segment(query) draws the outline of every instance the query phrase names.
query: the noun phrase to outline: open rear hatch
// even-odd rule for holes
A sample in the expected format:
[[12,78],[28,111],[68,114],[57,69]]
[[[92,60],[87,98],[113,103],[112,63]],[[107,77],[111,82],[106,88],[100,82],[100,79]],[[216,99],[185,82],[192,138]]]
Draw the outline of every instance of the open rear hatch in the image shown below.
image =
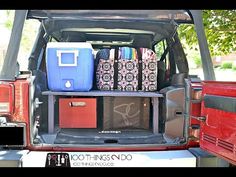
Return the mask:
[[27,16],[27,18],[33,18],[42,20],[43,19],[49,19],[47,18],[56,19],[73,19],[94,20],[109,20],[113,21],[122,20],[135,20],[156,21],[167,21],[174,20],[178,23],[193,23],[192,18],[191,12],[188,10],[29,10]]

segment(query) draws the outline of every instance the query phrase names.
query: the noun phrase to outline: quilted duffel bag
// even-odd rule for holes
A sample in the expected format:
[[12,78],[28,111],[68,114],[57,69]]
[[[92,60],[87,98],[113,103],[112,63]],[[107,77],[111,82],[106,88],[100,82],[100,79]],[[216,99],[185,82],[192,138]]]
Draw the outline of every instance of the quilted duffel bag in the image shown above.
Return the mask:
[[97,88],[100,90],[110,90],[131,91],[157,91],[157,58],[155,53],[151,49],[145,48],[136,48],[138,49],[127,47],[118,47],[114,49],[101,49],[97,54],[95,63],[97,62],[96,76]]

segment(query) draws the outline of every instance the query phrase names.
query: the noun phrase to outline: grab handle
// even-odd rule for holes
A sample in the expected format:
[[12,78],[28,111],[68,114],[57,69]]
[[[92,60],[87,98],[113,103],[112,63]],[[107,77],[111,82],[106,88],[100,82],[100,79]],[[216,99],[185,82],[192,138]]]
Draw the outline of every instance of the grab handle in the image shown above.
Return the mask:
[[[58,64],[60,66],[64,66],[68,67],[73,66],[77,66],[77,60],[79,53],[79,51],[77,50],[57,50]],[[63,63],[62,60],[62,54],[74,54],[73,63]]]

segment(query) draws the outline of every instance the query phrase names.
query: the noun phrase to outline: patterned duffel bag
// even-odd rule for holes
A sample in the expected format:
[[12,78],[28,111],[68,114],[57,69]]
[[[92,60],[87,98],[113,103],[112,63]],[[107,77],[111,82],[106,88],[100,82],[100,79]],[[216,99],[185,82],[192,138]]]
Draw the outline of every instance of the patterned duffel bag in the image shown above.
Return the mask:
[[136,48],[122,47],[117,48],[113,49],[101,49],[97,54],[95,63],[97,63],[96,77],[97,87],[100,90],[110,90],[131,91],[157,91],[157,58],[155,53],[151,49],[145,48],[140,48],[134,49]]

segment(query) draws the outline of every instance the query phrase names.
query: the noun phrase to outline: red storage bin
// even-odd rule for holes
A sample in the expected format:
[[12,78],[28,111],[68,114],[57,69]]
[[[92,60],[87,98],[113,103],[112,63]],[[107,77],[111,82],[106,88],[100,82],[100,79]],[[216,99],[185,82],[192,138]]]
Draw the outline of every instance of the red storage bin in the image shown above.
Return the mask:
[[59,101],[59,127],[62,128],[96,128],[97,126],[96,104],[96,99],[94,98],[60,98]]

